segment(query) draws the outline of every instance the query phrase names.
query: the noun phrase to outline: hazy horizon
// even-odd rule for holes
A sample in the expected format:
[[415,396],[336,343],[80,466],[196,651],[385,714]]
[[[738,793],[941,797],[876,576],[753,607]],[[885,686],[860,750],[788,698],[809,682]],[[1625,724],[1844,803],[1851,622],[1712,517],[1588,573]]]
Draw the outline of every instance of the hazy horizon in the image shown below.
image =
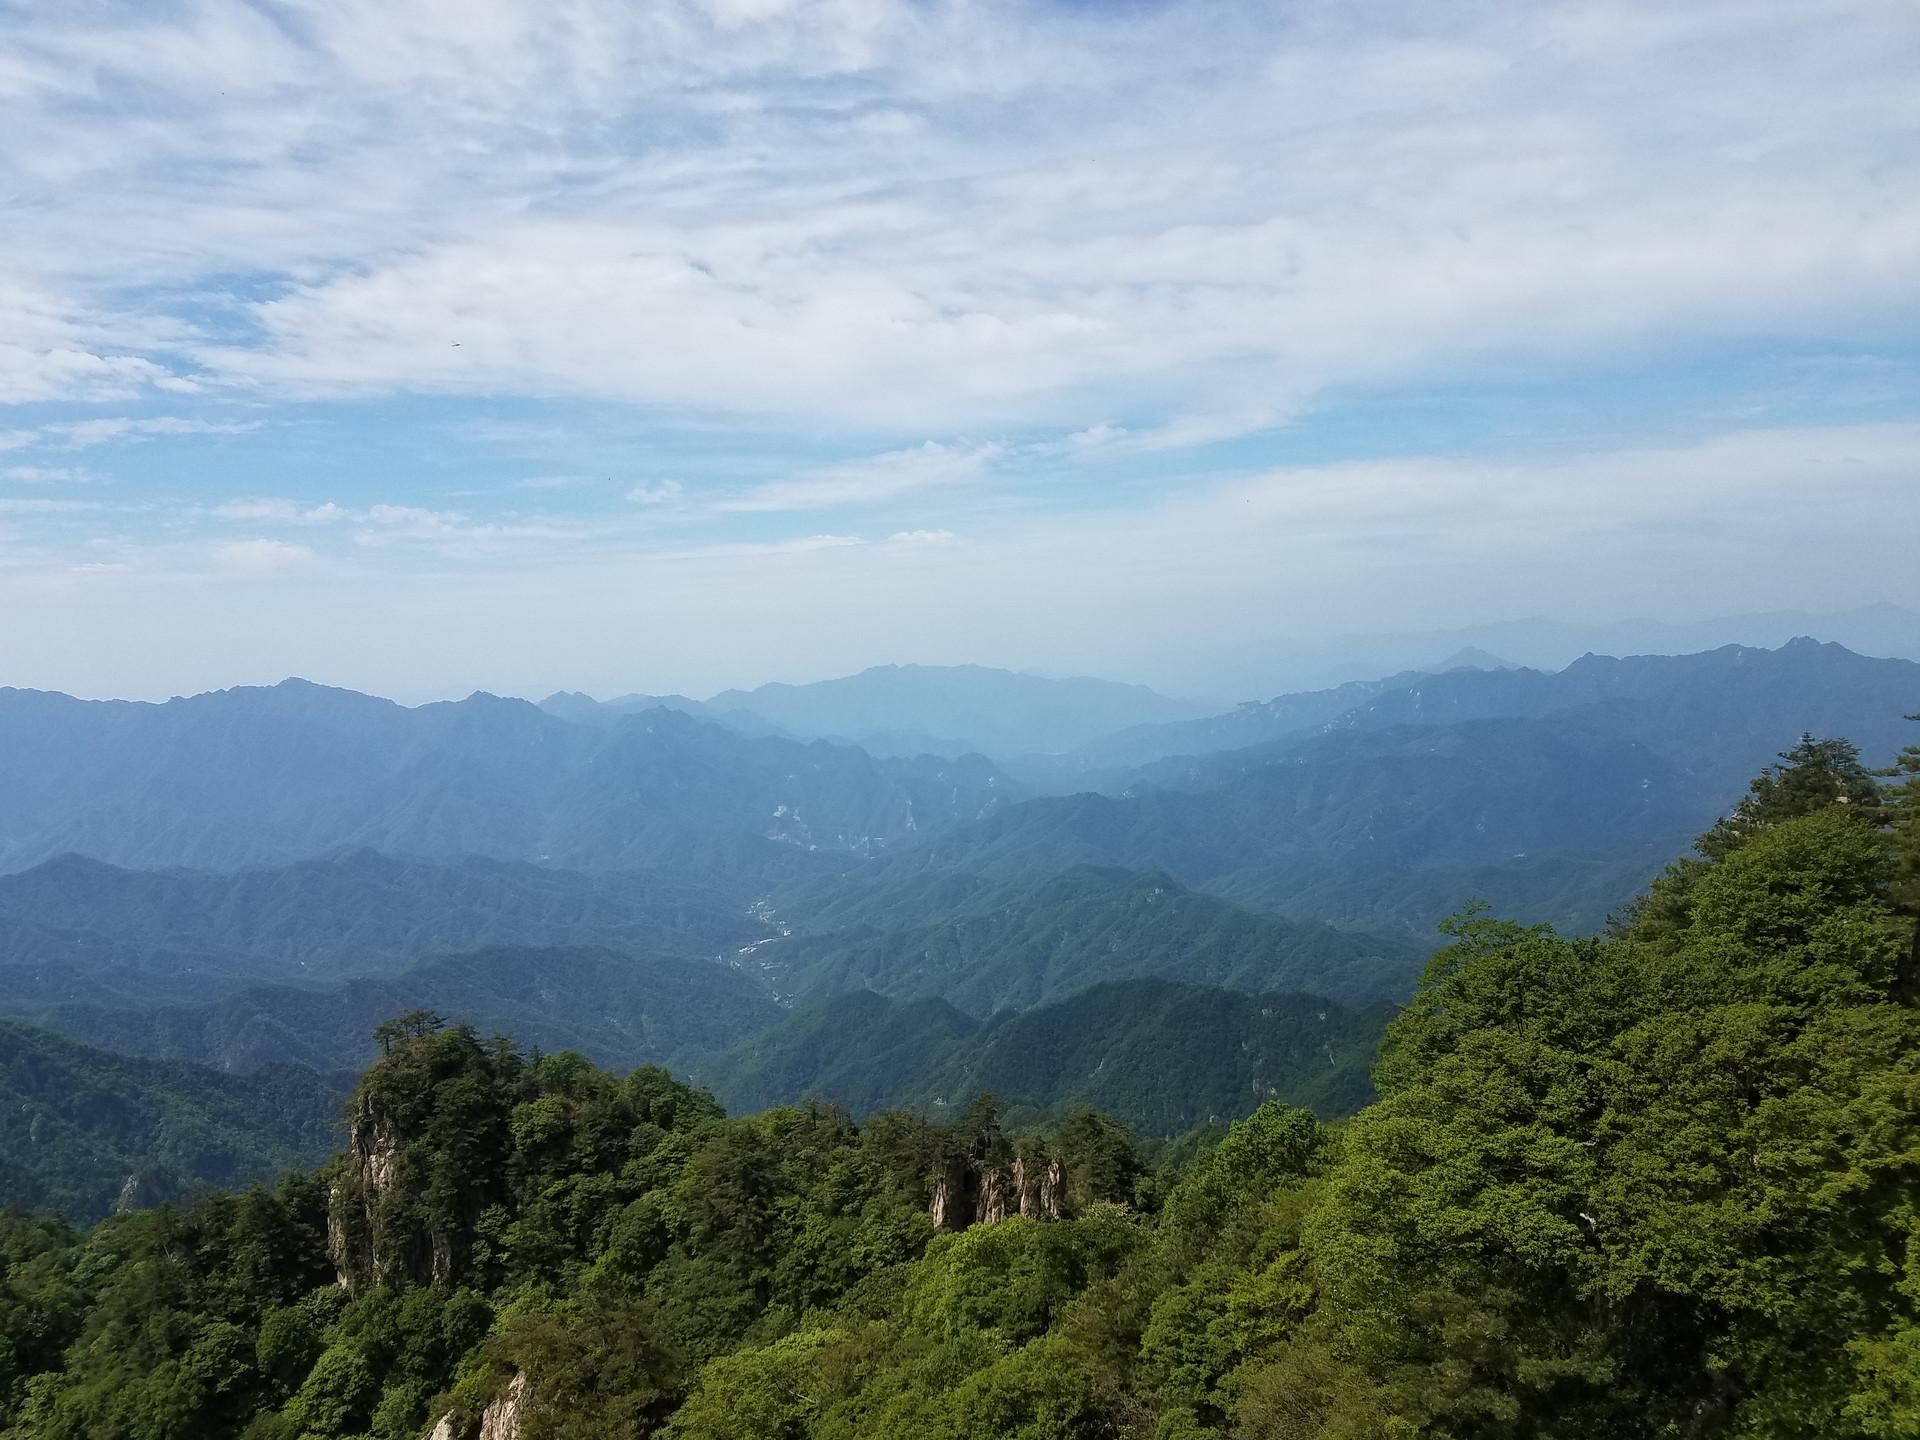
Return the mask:
[[28,684],[0,675],[0,688],[57,691],[83,699],[157,702],[237,688],[268,688],[290,680],[349,690],[414,706],[489,694],[537,702],[569,692],[605,702],[635,695],[681,696],[704,703],[730,691],[750,691],[767,684],[807,686],[891,668],[981,668],[1054,681],[1087,680],[1142,687],[1193,706],[1225,710],[1242,703],[1446,665],[1464,652],[1475,652],[1475,660],[1556,672],[1583,655],[1681,655],[1735,645],[1774,650],[1798,637],[1839,644],[1864,656],[1920,660],[1920,613],[1882,605],[1826,614],[1780,612],[1718,617],[1692,625],[1670,625],[1640,617],[1602,625],[1579,625],[1536,617],[1458,629],[1282,640],[1237,664],[1246,683],[1207,690],[1123,674],[995,664],[977,659],[932,662],[909,656],[887,656],[841,671],[743,675],[723,685],[696,687],[613,678],[596,687],[570,681],[521,683],[479,682],[436,691],[359,682],[350,674],[308,673],[292,670],[141,693],[72,690]]

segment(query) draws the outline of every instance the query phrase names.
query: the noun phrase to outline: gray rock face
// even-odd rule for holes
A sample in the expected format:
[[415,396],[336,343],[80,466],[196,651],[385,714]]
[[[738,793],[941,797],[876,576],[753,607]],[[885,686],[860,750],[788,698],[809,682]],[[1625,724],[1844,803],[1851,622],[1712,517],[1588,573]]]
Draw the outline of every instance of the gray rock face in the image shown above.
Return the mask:
[[974,1224],[995,1224],[1014,1214],[1037,1220],[1060,1220],[1066,1205],[1066,1179],[1063,1165],[1056,1157],[1016,1154],[1009,1160],[997,1155],[964,1155],[953,1158],[936,1178],[929,1215],[936,1230],[958,1231]]
[[478,1440],[521,1440],[527,1407],[527,1384],[525,1373],[516,1373],[505,1389],[493,1398],[483,1412]]
[[347,1290],[402,1281],[440,1284],[451,1278],[452,1259],[450,1243],[439,1235],[391,1235],[382,1221],[382,1199],[401,1182],[400,1159],[406,1138],[396,1123],[363,1102],[351,1120],[343,1173],[329,1193],[328,1232],[329,1255],[335,1266],[338,1284]]
[[1018,1199],[1018,1213],[1029,1218],[1056,1220],[1061,1218],[1065,1188],[1065,1174],[1063,1164],[1056,1158],[1046,1158],[1044,1164],[1036,1164],[1030,1171],[1023,1156],[1015,1159],[1013,1170],[1013,1187]]
[[[480,1418],[477,1440],[522,1440],[528,1405],[528,1388],[526,1375],[517,1372],[505,1387],[489,1401]],[[456,1412],[449,1411],[438,1419],[424,1440],[460,1440],[465,1428],[456,1426]]]

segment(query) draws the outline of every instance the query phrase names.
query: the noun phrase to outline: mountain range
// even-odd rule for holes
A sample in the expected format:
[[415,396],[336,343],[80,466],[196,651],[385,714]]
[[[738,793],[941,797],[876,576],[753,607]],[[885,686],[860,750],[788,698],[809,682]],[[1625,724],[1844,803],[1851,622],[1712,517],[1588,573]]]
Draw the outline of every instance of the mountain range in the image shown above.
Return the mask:
[[567,720],[602,725],[656,707],[679,711],[744,734],[832,740],[884,756],[989,754],[998,757],[1053,755],[1130,726],[1202,717],[1217,707],[1165,697],[1146,687],[1084,677],[1052,678],[975,665],[939,666],[909,664],[876,666],[850,676],[803,684],[772,682],[750,690],[726,690],[703,702],[683,695],[628,694],[601,702],[578,692],[557,692],[539,703],[544,710]]
[[235,689],[157,704],[87,701],[41,692],[0,689],[0,871],[23,869],[69,850],[131,867],[233,868],[282,862],[358,845],[416,856],[481,855],[591,869],[633,867],[719,845],[765,856],[793,849],[872,853],[958,818],[977,818],[1008,802],[1012,785],[983,758],[876,758],[854,747],[741,734],[668,709],[649,710],[606,726],[571,724],[527,702],[485,695],[409,709],[384,700],[291,680],[267,689]]
[[[1363,1102],[1371,1040],[1420,972],[1438,920],[1481,898],[1505,916],[1591,933],[1742,795],[1748,778],[1806,731],[1851,737],[1873,764],[1911,740],[1920,666],[1801,639],[1772,651],[1731,646],[1690,656],[1585,657],[1554,673],[1507,665],[1492,653],[1204,714],[1134,688],[953,667],[888,667],[819,687],[764,687],[713,698],[552,696],[541,705],[487,695],[415,708],[297,681],[143,705],[0,689],[0,1014],[116,1056],[191,1067],[192,1086],[237,1076],[330,1075],[366,1064],[382,1020],[421,1010],[619,1067],[665,1062],[745,1105],[818,1094],[851,1106],[952,1107],[982,1088],[1034,1109],[1091,1102],[1158,1136],[1234,1114],[1274,1094],[1333,1114]],[[124,1138],[96,1145],[87,1164],[192,1183],[198,1171],[156,1138],[150,1167]],[[99,1186],[58,1191],[63,1206],[98,1208]]]

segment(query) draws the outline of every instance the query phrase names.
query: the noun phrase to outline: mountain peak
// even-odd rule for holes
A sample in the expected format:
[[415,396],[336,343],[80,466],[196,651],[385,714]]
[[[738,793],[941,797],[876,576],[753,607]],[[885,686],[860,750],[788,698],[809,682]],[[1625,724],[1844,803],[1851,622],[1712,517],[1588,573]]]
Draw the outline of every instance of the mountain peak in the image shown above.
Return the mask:
[[1461,670],[1500,671],[1522,668],[1476,646],[1465,646],[1433,668],[1437,674]]

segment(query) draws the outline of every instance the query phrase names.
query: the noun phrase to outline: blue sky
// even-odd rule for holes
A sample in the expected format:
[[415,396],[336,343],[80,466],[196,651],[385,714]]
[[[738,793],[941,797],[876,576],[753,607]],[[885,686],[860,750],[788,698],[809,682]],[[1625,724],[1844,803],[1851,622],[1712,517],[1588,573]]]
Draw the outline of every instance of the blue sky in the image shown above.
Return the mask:
[[1027,5],[878,0],[335,0],[331,3],[0,3],[0,682],[145,697],[300,674],[413,698],[486,688],[693,691],[908,659],[1110,674],[1189,690],[1226,687],[1207,657],[1346,633],[1452,627],[1535,614],[1587,621],[1920,601],[1920,22],[1908,0],[1552,4]]

